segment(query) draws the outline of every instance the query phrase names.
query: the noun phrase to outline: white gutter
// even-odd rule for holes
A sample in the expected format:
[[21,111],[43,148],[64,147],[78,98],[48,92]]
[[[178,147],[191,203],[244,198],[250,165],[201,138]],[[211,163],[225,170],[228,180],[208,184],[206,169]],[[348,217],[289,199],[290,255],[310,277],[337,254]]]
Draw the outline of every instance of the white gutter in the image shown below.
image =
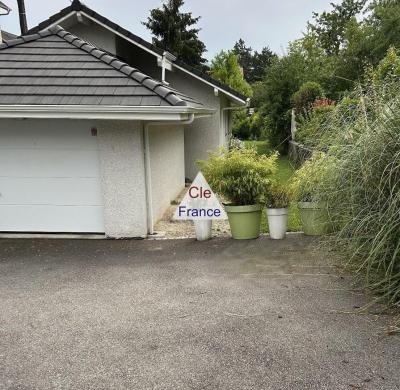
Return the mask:
[[154,121],[179,121],[186,120],[188,116],[192,114],[201,116],[214,114],[216,110],[205,108],[193,108],[185,106],[144,106],[140,107],[126,106],[112,106],[90,105],[78,106],[80,105],[0,105],[0,118],[23,118],[46,119],[91,119],[114,120],[131,120]]
[[217,86],[201,77],[200,77],[184,68],[174,63],[173,67],[178,69],[186,73],[208,85],[215,89],[216,89],[237,102],[241,104],[245,104],[248,100],[245,101],[241,99],[229,92],[222,88]]
[[154,235],[154,224],[153,217],[154,219],[153,204],[152,190],[151,171],[151,158],[150,151],[149,132],[149,128],[152,126],[182,125],[187,125],[192,124],[195,118],[195,114],[191,113],[189,119],[175,122],[149,122],[145,124],[143,132],[144,153],[145,171],[146,200],[147,202],[147,222],[149,235]]
[[223,113],[225,111],[231,111],[244,110],[249,108],[250,106],[250,99],[249,97],[246,101],[246,106],[231,106],[223,108],[222,109]]

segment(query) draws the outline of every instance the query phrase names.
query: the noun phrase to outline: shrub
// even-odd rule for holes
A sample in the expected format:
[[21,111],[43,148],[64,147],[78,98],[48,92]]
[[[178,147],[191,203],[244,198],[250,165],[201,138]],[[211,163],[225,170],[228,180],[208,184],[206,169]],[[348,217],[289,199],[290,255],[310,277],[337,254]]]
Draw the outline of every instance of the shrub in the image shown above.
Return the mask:
[[374,84],[366,91],[359,89],[355,96],[358,105],[350,111],[338,110],[337,114],[328,124],[331,136],[329,142],[327,172],[321,178],[319,183],[315,188],[316,196],[326,200],[331,215],[338,229],[331,239],[331,245],[346,257],[367,286],[377,293],[379,298],[400,305],[400,219],[399,215],[400,205],[400,101],[398,97],[400,92],[398,81],[389,77],[381,83]]
[[377,83],[381,83],[389,79],[398,79],[400,76],[400,52],[392,47],[388,49],[386,57],[383,59],[375,69],[371,69],[367,74],[367,80],[371,82]]
[[292,103],[298,115],[303,114],[311,109],[312,105],[315,101],[323,96],[323,91],[321,85],[315,82],[305,82],[300,88],[292,97]]
[[256,140],[261,138],[265,138],[267,132],[268,124],[267,118],[263,116],[258,112],[250,116],[244,111],[240,111],[234,115],[234,121],[232,131],[233,135],[238,138],[244,140]]
[[290,189],[293,196],[297,201],[306,202],[314,202],[322,200],[318,192],[318,188],[325,175],[327,174],[330,162],[326,154],[321,152],[316,152],[309,160],[305,162],[301,168],[297,170],[290,183]]
[[223,150],[218,154],[210,152],[208,161],[198,161],[198,165],[212,189],[234,205],[250,205],[257,204],[263,198],[271,183],[271,177],[276,168],[277,153],[269,157],[264,155],[260,156],[254,148],[247,148],[243,149],[233,149],[229,151]]
[[317,101],[313,105],[311,110],[304,115],[298,118],[299,126],[299,130],[296,136],[296,140],[303,144],[307,146],[314,147],[321,143],[323,137],[325,132],[326,127],[325,125],[335,110],[335,106],[331,100],[328,105],[327,101]]
[[273,208],[277,209],[282,208],[287,208],[290,203],[290,193],[286,186],[276,182],[273,182],[270,187],[265,197],[265,204],[267,208]]
[[239,64],[238,59],[234,52],[230,51],[222,51],[217,54],[211,62],[211,76],[215,79],[221,82],[242,93],[247,96],[252,96],[252,89],[250,85],[244,79],[242,70]]

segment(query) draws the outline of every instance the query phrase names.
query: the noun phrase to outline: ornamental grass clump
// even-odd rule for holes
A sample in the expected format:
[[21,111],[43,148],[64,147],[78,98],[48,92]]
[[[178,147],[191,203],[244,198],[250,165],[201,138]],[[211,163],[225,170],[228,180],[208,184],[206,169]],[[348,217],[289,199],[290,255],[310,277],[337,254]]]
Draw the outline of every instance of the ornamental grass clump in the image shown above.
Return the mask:
[[378,83],[371,82],[369,88],[360,88],[354,97],[360,103],[356,109],[351,112],[338,110],[338,114],[329,124],[331,137],[328,144],[322,146],[328,147],[326,163],[326,174],[322,176],[320,182],[316,188],[318,198],[326,201],[336,229],[331,241],[334,247],[346,257],[367,286],[375,292],[378,300],[384,300],[395,305],[400,305],[400,98],[399,78]]
[[273,209],[277,209],[288,208],[290,204],[291,200],[291,196],[290,192],[288,188],[282,184],[274,181],[270,187],[266,195],[265,200],[265,204],[267,208]]
[[328,161],[329,158],[327,154],[322,152],[315,152],[310,159],[305,162],[300,169],[297,170],[290,183],[290,190],[294,199],[300,202],[316,202],[321,200],[321,195],[318,189],[320,185],[322,178],[328,173],[329,165],[333,161]]
[[262,201],[271,183],[271,178],[276,169],[276,161],[279,154],[273,154],[272,156],[258,155],[257,151],[253,148],[237,149],[235,148],[231,150],[223,150],[219,153],[210,152],[208,161],[199,161],[198,165],[214,192],[218,193],[234,206],[251,205],[257,204]]

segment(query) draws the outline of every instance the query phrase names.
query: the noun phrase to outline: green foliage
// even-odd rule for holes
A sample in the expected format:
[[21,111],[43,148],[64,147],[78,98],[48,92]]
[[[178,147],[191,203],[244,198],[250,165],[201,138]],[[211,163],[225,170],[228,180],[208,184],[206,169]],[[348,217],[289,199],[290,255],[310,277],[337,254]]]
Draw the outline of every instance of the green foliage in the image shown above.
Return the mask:
[[400,56],[399,51],[392,47],[388,51],[386,55],[375,69],[373,69],[368,72],[369,80],[374,83],[381,83],[386,81],[389,79],[398,79],[400,76]]
[[249,84],[244,80],[242,72],[238,62],[237,56],[232,52],[228,52],[222,51],[212,60],[211,67],[211,76],[215,79],[248,96],[252,96],[252,90]]
[[272,59],[276,57],[276,56],[268,47],[264,47],[261,52],[253,51],[251,47],[247,47],[244,40],[240,39],[239,41],[235,43],[233,50],[234,54],[236,54],[240,65],[243,69],[244,77],[247,82],[252,84],[263,80],[266,68],[271,65]]
[[270,188],[266,194],[265,199],[265,204],[267,208],[274,208],[276,209],[281,208],[285,208],[289,207],[291,199],[290,192],[287,187],[278,181],[274,180],[272,183]]
[[[271,179],[274,183],[277,183],[288,191],[290,191],[289,184],[295,172],[297,167],[291,162],[287,156],[279,156],[277,161],[276,170]],[[301,219],[300,217],[298,208],[296,203],[292,201],[289,208],[288,231],[301,231],[302,227]],[[265,155],[270,155],[274,152],[268,142],[269,141],[263,141],[246,141],[244,142],[247,147],[256,148],[258,154]],[[268,232],[268,225],[265,213],[263,213],[262,220],[262,232]]]
[[263,140],[258,141],[250,140],[246,140],[248,141],[244,141],[245,146],[249,148],[255,148],[258,154],[263,155],[270,155],[274,152],[271,148],[268,142],[269,141]]
[[290,183],[290,190],[295,200],[302,202],[316,202],[322,200],[319,196],[318,191],[321,181],[328,172],[328,168],[331,162],[326,154],[321,152],[316,152],[309,160],[305,162],[301,168],[297,170]]
[[370,15],[365,21],[365,29],[368,34],[365,38],[365,44],[368,48],[367,57],[372,65],[376,66],[381,59],[386,55],[388,48],[393,47],[400,48],[400,2],[397,0],[374,0],[370,6]]
[[[296,135],[296,140],[308,147],[315,147],[320,144],[322,144],[325,133],[326,124],[334,114],[335,110],[337,109],[333,103],[327,99],[323,99],[314,103],[311,108],[298,117],[298,127],[299,129]],[[323,102],[327,102],[324,105]]]
[[[331,141],[332,136],[331,131],[336,131],[336,128],[340,123],[345,128],[353,119],[354,115],[358,115],[362,108],[360,97],[356,96],[345,96],[336,107],[332,105],[313,105],[312,109],[307,111],[306,114],[297,117],[299,130],[295,137],[299,142],[307,146],[325,148]],[[369,68],[365,76],[367,88],[380,88],[385,85],[391,85],[399,80],[400,74],[400,56],[398,50],[389,47],[386,57],[374,68]],[[387,95],[386,98],[389,98],[389,94],[393,92],[392,87],[386,91]],[[336,127],[331,126],[331,122],[335,123]]]
[[292,99],[292,103],[295,109],[297,114],[303,114],[311,109],[313,103],[318,99],[322,97],[324,93],[322,88],[320,84],[316,82],[309,81],[304,83],[297,92],[293,94]]
[[360,103],[360,99],[354,97],[346,96],[340,101],[340,103],[337,107],[337,109],[342,116],[342,118],[344,114],[349,116],[350,117],[354,116],[351,113],[355,111],[359,108]]
[[250,116],[244,111],[240,111],[235,114],[233,124],[232,132],[234,136],[242,140],[255,139],[265,138],[268,130],[268,118],[263,117],[260,113],[256,113]]
[[326,11],[320,14],[316,13],[313,13],[314,23],[309,23],[308,26],[310,33],[316,36],[321,47],[329,54],[337,55],[346,40],[346,33],[348,25],[363,10],[368,0],[343,0],[342,4],[332,4],[333,9],[329,12]]
[[256,204],[263,198],[271,183],[271,177],[276,168],[277,153],[269,157],[262,155],[258,155],[257,151],[253,148],[247,148],[243,149],[233,149],[229,151],[224,150],[218,154],[210,152],[208,161],[198,161],[198,165],[214,192],[218,193],[234,205],[251,205]]
[[256,106],[263,114],[269,117],[272,125],[270,129],[269,139],[274,146],[278,146],[288,138],[290,134],[290,123],[291,97],[301,84],[302,71],[300,69],[304,67],[303,58],[297,53],[291,53],[291,55],[274,59],[271,65],[266,71],[265,79],[262,88],[258,87],[259,94],[257,96],[259,103],[259,107]]
[[333,247],[347,258],[349,263],[362,278],[366,286],[378,294],[378,298],[399,305],[400,301],[400,222],[399,214],[400,206],[400,102],[398,98],[400,89],[398,81],[388,77],[385,82],[371,85],[367,90],[357,89],[354,94],[355,99],[361,103],[351,113],[339,111],[329,122],[331,138],[328,143],[325,174],[321,176],[318,184],[314,187],[316,197],[324,200],[328,205],[331,217],[337,229],[330,241]]
[[[398,77],[395,70],[398,52],[400,48],[400,0],[375,0],[366,5],[366,0],[344,0],[339,4],[332,4],[332,10],[319,14],[314,14],[314,20],[308,26],[307,33],[300,39],[290,43],[287,53],[283,57],[275,58],[267,68],[264,80],[254,86],[254,105],[261,114],[268,117],[270,122],[270,141],[275,146],[284,145],[290,137],[290,112],[294,105],[292,97],[304,83],[313,82],[320,84],[326,97],[339,101],[361,83],[369,84],[385,77],[385,73],[389,72],[394,77]],[[386,55],[391,47],[391,58],[387,58],[388,63],[382,64],[372,80],[367,70],[377,66]],[[363,12],[367,8],[368,12]]]
[[145,26],[151,31],[154,36],[153,40],[153,44],[172,53],[188,64],[203,70],[207,61],[203,56],[206,49],[205,45],[198,37],[199,29],[193,28],[198,22],[201,17],[193,17],[191,13],[182,13],[181,8],[184,4],[184,0],[169,0],[160,7],[151,10],[147,21],[142,23]]
[[286,145],[290,137],[291,109],[293,108],[292,99],[293,95],[298,91],[303,84],[309,81],[317,81],[322,87],[322,89],[328,92],[335,88],[332,81],[333,63],[324,53],[322,49],[315,46],[315,39],[308,37],[290,44],[288,55],[275,59],[266,71],[265,79],[262,85],[257,85],[255,91],[256,99],[254,103],[256,108],[264,115],[269,117],[270,121],[270,137],[271,143],[275,146]]
[[251,103],[252,107],[254,107],[258,109],[259,112],[265,103],[265,92],[266,94],[265,87],[265,83],[260,81],[252,84],[253,95],[251,99]]

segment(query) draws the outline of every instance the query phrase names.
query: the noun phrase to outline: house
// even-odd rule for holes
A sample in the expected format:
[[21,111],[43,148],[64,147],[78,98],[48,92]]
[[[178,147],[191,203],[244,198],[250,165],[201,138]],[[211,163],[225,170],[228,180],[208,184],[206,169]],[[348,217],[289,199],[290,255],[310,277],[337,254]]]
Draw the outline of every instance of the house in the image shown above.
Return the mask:
[[196,160],[207,158],[207,151],[212,150],[221,145],[226,145],[227,137],[230,131],[230,114],[233,109],[245,107],[249,102],[247,97],[181,61],[173,55],[151,44],[91,9],[78,0],[73,0],[72,4],[28,31],[28,33],[36,33],[51,26],[60,25],[68,31],[113,55],[157,80],[168,83],[172,87],[200,101],[216,110],[214,115],[207,118],[196,120],[193,124],[185,126],[185,170],[187,178],[193,179],[197,173]]
[[229,131],[231,110],[245,108],[247,102],[244,96],[186,65],[170,54],[155,47],[98,14],[78,1],[74,0],[71,5],[29,31],[28,35],[3,43],[0,50],[0,231],[15,232],[57,232],[104,233],[109,237],[144,237],[152,233],[155,222],[160,219],[170,203],[184,187],[185,178],[193,178],[196,173],[195,160],[206,157],[208,151],[226,144]]

